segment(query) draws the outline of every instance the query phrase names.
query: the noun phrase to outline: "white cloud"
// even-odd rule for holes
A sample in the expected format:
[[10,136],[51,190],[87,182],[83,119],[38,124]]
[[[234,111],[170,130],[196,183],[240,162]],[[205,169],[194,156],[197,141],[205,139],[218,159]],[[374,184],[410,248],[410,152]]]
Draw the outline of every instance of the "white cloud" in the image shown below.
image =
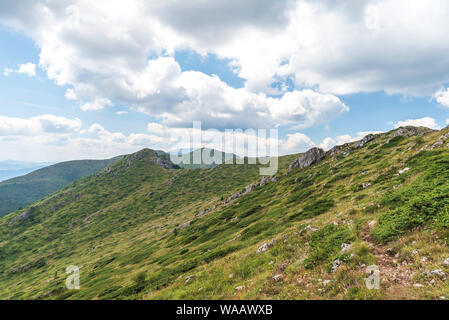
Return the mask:
[[281,154],[287,154],[298,153],[303,152],[315,146],[314,142],[306,135],[302,133],[297,133],[293,134],[289,134],[285,137],[288,139],[281,139],[279,145]]
[[14,135],[27,136],[42,133],[62,134],[75,132],[81,130],[82,122],[78,118],[70,119],[47,114],[35,117],[25,119],[23,118],[19,118],[0,116],[0,136]]
[[[384,0],[340,1],[318,0],[241,1],[217,0],[210,4],[199,0],[182,2],[176,1],[155,1],[131,0],[124,5],[122,1],[96,1],[94,5],[88,0],[66,1],[22,1],[18,3],[2,0],[2,23],[24,31],[32,37],[42,49],[40,62],[49,76],[60,84],[80,85],[84,82],[95,82],[96,90],[107,77],[139,72],[145,68],[145,60],[150,55],[172,54],[174,50],[188,48],[202,54],[214,53],[221,57],[231,59],[240,77],[247,79],[246,87],[252,92],[273,92],[271,85],[273,81],[292,76],[298,86],[318,87],[322,92],[343,93],[381,90],[416,95],[430,95],[449,79],[449,62],[445,58],[449,43],[444,41],[449,25],[449,3],[444,0],[414,0],[404,1]],[[99,96],[109,97],[103,87]]]
[[106,107],[113,106],[113,104],[109,99],[103,98],[95,98],[95,100],[91,102],[85,103],[80,107],[82,111],[100,110],[105,108]]
[[30,77],[32,77],[36,75],[36,65],[32,63],[26,63],[24,64],[20,64],[17,69],[6,68],[4,71],[4,75],[7,76],[12,73],[23,74],[25,74],[29,76]]
[[326,137],[319,145],[319,146],[321,149],[328,150],[332,148],[332,147],[336,145],[336,141],[332,138],[330,137]]
[[[201,120],[206,127],[225,128],[240,128],[286,125],[300,129],[327,123],[349,109],[335,94],[383,90],[387,92],[411,95],[431,95],[449,81],[449,61],[446,57],[449,49],[446,32],[449,28],[449,2],[442,0],[363,0],[359,1],[299,0],[272,1],[264,0],[217,0],[210,3],[200,0],[179,2],[174,0],[158,1],[130,0],[125,3],[119,0],[109,1],[67,0],[13,1],[1,0],[0,22],[23,32],[33,39],[40,49],[40,66],[56,84],[67,86],[66,98],[78,102],[82,110],[97,110],[117,104],[140,110],[152,116],[164,126],[187,127],[194,120]],[[175,51],[182,49],[192,50],[204,56],[209,53],[228,59],[235,73],[246,80],[244,88],[234,89],[216,77],[193,71],[182,71],[178,63],[172,58]],[[435,99],[443,105],[447,104],[447,90],[436,95]],[[285,92],[287,79],[295,84],[293,92]],[[332,140],[326,140],[322,145],[330,145]],[[341,142],[350,138],[340,137]]]
[[[312,90],[297,90],[279,97],[268,97],[265,93],[253,92],[247,88],[234,89],[216,77],[193,71],[182,72],[178,63],[171,56],[160,56],[162,52],[172,52],[176,49],[193,45],[197,41],[183,32],[177,32],[175,26],[159,21],[171,13],[174,3],[163,2],[150,4],[140,0],[129,1],[125,11],[120,1],[104,3],[98,2],[93,6],[89,1],[80,0],[69,6],[55,2],[38,3],[30,7],[41,15],[42,19],[31,27],[22,19],[29,18],[28,14],[9,4],[13,13],[8,15],[9,24],[23,29],[32,36],[41,48],[40,65],[47,73],[48,77],[60,85],[69,85],[65,95],[67,99],[78,101],[82,111],[100,110],[118,103],[140,110],[156,118],[165,125],[186,127],[194,120],[201,120],[205,126],[220,128],[235,128],[262,127],[289,124],[304,128],[327,122],[348,109],[336,96],[324,95]],[[257,23],[247,19],[254,15],[256,11],[241,11],[239,2],[214,2],[208,10],[216,10],[217,6],[223,9],[215,12],[218,16],[226,13],[226,19],[237,19],[242,27],[255,24],[260,27],[264,26],[274,15],[265,11],[252,0],[243,9],[258,8]],[[283,21],[285,4],[273,4],[269,1],[265,4],[273,10],[282,10],[275,15]],[[192,15],[197,14],[198,3],[192,6],[183,4]],[[203,33],[192,29],[193,34],[203,38]],[[149,54],[158,57],[147,61]],[[227,31],[223,31],[221,36],[226,37]],[[101,22],[99,16],[106,17]],[[202,48],[192,48],[202,52]]]
[[410,119],[402,121],[399,121],[393,125],[396,128],[407,126],[414,126],[418,127],[421,126],[426,127],[432,129],[441,129],[441,128],[436,122],[434,118],[428,117],[423,117],[425,118],[415,119]]
[[238,89],[232,88],[215,76],[210,76],[200,72],[190,71],[182,72],[177,62],[172,57],[164,57],[149,61],[148,66],[144,73],[134,76],[124,90],[133,96],[138,98],[134,102],[138,109],[158,118],[164,125],[188,127],[194,120],[202,121],[204,126],[221,129],[239,127],[245,129],[249,127],[255,128],[280,125],[295,124],[302,129],[321,123],[326,123],[334,117],[350,109],[336,97],[332,95],[324,95],[311,90],[305,90],[289,92],[278,98],[269,97],[263,93],[254,94],[245,88]]
[[445,107],[449,107],[449,88],[446,89],[442,89],[436,92],[433,96],[434,99],[440,104]]
[[[283,155],[304,152],[313,147],[318,146],[328,151],[333,145],[359,140],[371,132],[360,132],[354,137],[347,135],[326,138],[318,145],[306,135],[299,132],[280,138],[270,135],[269,131],[265,136],[261,135],[257,136],[257,132],[250,129],[246,130],[234,130],[234,136],[229,136],[224,132],[194,128],[173,128],[153,122],[148,124],[146,133],[135,133],[125,134],[121,132],[112,132],[104,128],[101,124],[95,123],[83,130],[80,119],[70,119],[49,114],[30,118],[22,118],[0,117],[0,139],[3,157],[23,159],[30,156],[39,161],[60,161],[78,159],[101,159],[135,152],[144,148],[149,148],[168,152],[203,147],[216,149],[234,153],[239,155],[256,156],[256,149],[253,145],[246,149],[244,145],[236,144],[234,149],[234,138],[251,143],[255,143],[262,148],[266,147],[268,153],[273,154],[268,146],[278,146],[278,150],[275,154]],[[190,137],[200,135],[202,138],[200,144],[192,146]]]
[[364,132],[359,132],[354,136],[348,135],[350,134],[335,136],[337,137],[326,137],[318,146],[324,150],[328,150],[337,145],[341,145],[352,142],[361,140],[362,139],[366,136],[370,134],[376,134],[383,133],[380,131],[362,131]]

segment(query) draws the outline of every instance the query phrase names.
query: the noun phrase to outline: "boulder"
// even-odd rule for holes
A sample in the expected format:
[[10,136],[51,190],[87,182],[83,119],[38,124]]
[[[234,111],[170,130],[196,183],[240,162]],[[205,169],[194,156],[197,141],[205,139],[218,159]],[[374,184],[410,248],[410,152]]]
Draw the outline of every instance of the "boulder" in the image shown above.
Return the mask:
[[432,145],[432,146],[428,149],[433,150],[442,146],[443,146],[444,142],[445,141],[440,140],[438,141]]
[[290,170],[296,168],[305,168],[310,166],[320,161],[324,158],[326,154],[322,149],[318,148],[312,148],[305,153],[300,156],[294,161],[290,164],[289,168]]
[[273,281],[278,282],[282,279],[282,275],[280,274],[278,274],[272,277]]

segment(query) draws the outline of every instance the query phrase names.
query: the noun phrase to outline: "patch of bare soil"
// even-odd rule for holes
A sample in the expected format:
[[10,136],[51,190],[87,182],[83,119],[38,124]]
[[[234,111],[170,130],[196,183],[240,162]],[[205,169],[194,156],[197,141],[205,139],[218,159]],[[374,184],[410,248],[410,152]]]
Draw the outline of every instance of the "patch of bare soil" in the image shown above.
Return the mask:
[[413,271],[409,270],[406,261],[399,262],[397,253],[390,248],[378,244],[374,242],[369,233],[369,229],[363,231],[362,239],[368,243],[376,260],[376,265],[379,267],[381,284],[382,296],[385,299],[398,300],[411,299],[410,290],[413,285],[412,279],[413,275]]

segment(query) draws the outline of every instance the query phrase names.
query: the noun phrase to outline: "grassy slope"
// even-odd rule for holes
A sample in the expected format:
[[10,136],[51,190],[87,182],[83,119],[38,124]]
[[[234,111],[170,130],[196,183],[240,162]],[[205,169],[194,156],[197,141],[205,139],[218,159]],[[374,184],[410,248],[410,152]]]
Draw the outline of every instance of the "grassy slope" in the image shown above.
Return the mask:
[[105,160],[87,160],[63,162],[34,171],[24,176],[13,178],[0,183],[0,216],[17,210],[43,198],[60,189],[81,178],[92,174],[100,170],[118,160],[119,158]]
[[236,156],[232,154],[227,154],[223,152],[212,149],[204,148],[199,149],[195,151],[196,152],[201,150],[201,154],[205,157],[200,159],[206,159],[210,157],[212,163],[205,164],[202,160],[200,164],[194,164],[194,152],[192,152],[183,154],[182,159],[185,159],[187,163],[182,162],[178,165],[182,168],[187,169],[203,169],[212,168],[218,165],[213,161],[216,157],[222,160],[221,161],[220,164],[224,163],[229,158],[235,158]]
[[[149,149],[126,158],[102,173],[81,180],[39,203],[29,219],[20,219],[21,211],[0,219],[0,297],[4,298],[161,299],[247,298],[252,299],[282,298],[303,299],[436,298],[449,295],[449,284],[445,279],[424,275],[423,271],[439,269],[449,273],[449,267],[443,264],[447,251],[449,223],[448,206],[449,151],[445,145],[433,150],[428,150],[448,129],[418,137],[392,138],[393,132],[381,135],[361,148],[352,150],[352,145],[345,146],[340,153],[306,169],[295,169],[289,172],[285,169],[294,157],[281,158],[281,169],[276,182],[270,182],[228,204],[221,200],[259,179],[257,166],[222,166],[205,170],[167,170],[153,164],[154,154]],[[69,291],[64,288],[65,268],[72,263],[81,267],[81,291]],[[381,290],[367,290],[364,285],[366,266],[375,263],[381,268]],[[274,246],[264,253],[256,254],[257,247],[271,239],[277,240]],[[195,214],[214,205],[218,208],[197,219]],[[338,257],[343,263],[334,274],[332,264]],[[352,243],[351,249],[345,253],[341,252],[341,243]],[[190,226],[174,232],[175,227],[192,220]],[[408,172],[397,174],[404,167],[411,168]],[[279,274],[282,280],[274,281],[272,277]],[[378,221],[376,226],[369,228],[371,221]]]

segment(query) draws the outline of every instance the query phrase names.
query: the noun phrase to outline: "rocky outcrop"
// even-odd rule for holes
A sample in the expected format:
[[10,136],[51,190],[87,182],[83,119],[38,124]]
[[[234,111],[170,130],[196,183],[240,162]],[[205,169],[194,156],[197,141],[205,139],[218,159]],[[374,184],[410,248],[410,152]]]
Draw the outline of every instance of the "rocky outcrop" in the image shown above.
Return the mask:
[[375,136],[373,134],[369,134],[364,137],[364,138],[359,141],[355,142],[353,148],[360,148],[367,144],[369,142],[375,139]]
[[174,164],[168,159],[162,158],[156,153],[156,156],[155,163],[159,166],[166,169],[174,169],[176,168]]
[[434,131],[434,130],[424,127],[404,126],[406,127],[401,127],[392,133],[391,136],[393,138],[399,136],[401,136],[407,138],[413,136],[417,136],[426,134]]
[[245,189],[234,194],[230,197],[224,200],[225,203],[231,202],[231,201],[236,199],[246,194],[253,192],[260,183],[255,182],[245,187]]
[[273,238],[270,242],[266,243],[265,242],[262,246],[257,249],[256,253],[259,254],[266,251],[274,246],[275,242],[275,241]]
[[200,217],[216,209],[216,206],[214,206],[212,207],[202,211],[197,214],[196,213],[196,217]]
[[305,153],[300,156],[294,161],[290,164],[289,169],[290,170],[294,169],[295,168],[305,168],[310,166],[318,162],[324,158],[326,154],[322,149],[318,148],[312,148]]
[[38,214],[39,210],[39,208],[38,206],[34,206],[27,209],[17,216],[13,218],[10,222],[10,225],[20,221],[26,220],[30,218],[34,215]]
[[188,221],[183,223],[174,229],[179,230],[189,227],[191,223],[191,221]]

